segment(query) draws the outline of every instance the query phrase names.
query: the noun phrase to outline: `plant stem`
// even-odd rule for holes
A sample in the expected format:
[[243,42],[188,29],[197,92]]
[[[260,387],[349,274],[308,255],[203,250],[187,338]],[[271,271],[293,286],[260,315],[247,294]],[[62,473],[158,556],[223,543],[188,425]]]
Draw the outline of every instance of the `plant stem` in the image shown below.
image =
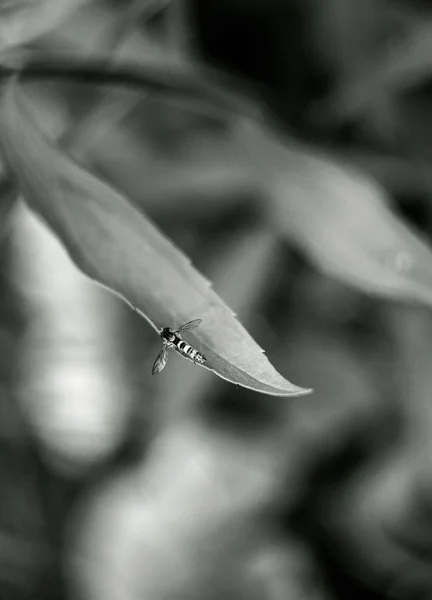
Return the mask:
[[[249,102],[246,98],[222,89],[220,85],[208,81],[206,75],[214,76],[214,72],[206,68],[194,73],[170,64],[164,72],[164,67],[146,65],[122,64],[107,64],[106,60],[101,59],[83,60],[67,57],[55,58],[48,57],[26,60],[20,67],[0,65],[0,82],[10,77],[18,76],[21,82],[31,82],[47,80],[67,80],[85,84],[123,87],[135,89],[144,89],[153,93],[178,99],[203,102],[208,106],[220,113],[225,117],[236,116],[247,116],[255,119],[259,117],[259,110],[254,103]],[[233,81],[228,77],[228,84]],[[227,80],[227,76],[223,75],[223,79]]]

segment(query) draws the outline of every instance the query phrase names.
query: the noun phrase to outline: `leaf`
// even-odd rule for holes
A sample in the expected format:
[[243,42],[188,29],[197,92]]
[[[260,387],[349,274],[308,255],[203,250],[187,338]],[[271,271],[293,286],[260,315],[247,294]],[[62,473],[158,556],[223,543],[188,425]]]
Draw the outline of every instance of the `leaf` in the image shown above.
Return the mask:
[[368,174],[382,185],[387,190],[393,195],[405,198],[428,197],[432,196],[432,176],[429,166],[429,162],[416,156],[407,158],[400,155],[366,151],[356,149],[352,151],[344,150],[343,157],[360,170]]
[[135,7],[131,6],[126,9],[121,4],[117,10],[115,5],[103,5],[90,2],[85,3],[80,10],[75,12],[71,23],[62,23],[50,35],[50,48],[61,50],[67,49],[74,54],[88,59],[97,57],[107,60],[107,53],[111,54],[114,45],[115,49],[115,60],[120,59],[124,61],[139,61],[145,64],[157,65],[171,59],[173,54],[166,45],[161,43],[154,37],[142,32],[142,26],[151,15],[151,3],[157,9],[157,0],[153,3],[149,0],[148,6],[142,6],[142,13],[137,1]]
[[370,110],[382,98],[388,98],[395,94],[400,94],[430,79],[432,71],[432,60],[431,56],[432,44],[432,22],[428,19],[426,22],[416,23],[408,34],[398,43],[394,43],[363,72],[354,76],[343,82],[332,96],[326,103],[326,107],[331,114],[340,118],[350,118],[365,110]]
[[18,107],[15,88],[17,84],[13,82],[6,88],[0,108],[1,144],[11,167],[17,175],[21,190],[29,205],[40,214],[62,241],[72,258],[85,274],[109,288],[135,307],[156,330],[166,326],[177,327],[192,319],[202,318],[202,325],[185,336],[207,357],[213,371],[224,379],[260,392],[276,395],[298,395],[310,392],[288,382],[273,368],[258,346],[203,277],[190,264],[186,257],[178,250],[139,212],[117,192],[73,162],[45,139],[28,114]]
[[389,209],[385,192],[377,183],[360,172],[342,163],[314,155],[300,147],[289,147],[258,124],[249,122],[239,129],[238,138],[243,148],[247,148],[257,169],[261,170],[264,188],[272,203],[268,207],[269,216],[274,228],[304,251],[315,264],[328,275],[337,278],[366,292],[394,299],[413,300],[432,304],[432,253],[430,248]]
[[56,26],[60,22],[68,17],[70,13],[86,0],[7,0],[0,6],[0,52],[10,47],[26,43],[42,35]]
[[9,227],[12,213],[16,205],[18,194],[18,187],[14,178],[8,174],[7,174],[0,168],[0,241],[2,240]]
[[[229,241],[225,243],[224,251],[218,252],[207,269],[210,273],[213,281],[223,296],[242,318],[247,326],[257,312],[257,303],[265,296],[267,284],[277,275],[278,266],[277,259],[279,244],[272,232],[267,230],[249,230],[241,234],[236,232]],[[177,419],[184,411],[184,407],[197,406],[202,398],[208,398],[215,388],[215,381],[202,370],[183,367],[180,361],[174,361],[166,376],[162,380],[158,391],[160,396],[165,402],[165,412],[170,419]],[[239,273],[241,273],[241,284],[239,280]]]
[[388,19],[387,6],[381,6],[374,0],[366,0],[360,3],[355,0],[332,0],[332,2],[317,3],[310,15],[311,26],[316,44],[320,53],[320,59],[338,76],[345,76],[350,73],[357,73],[361,67],[369,62],[372,57],[376,57],[377,48],[384,37],[384,28]]
[[[114,52],[127,38],[135,29],[150,20],[164,10],[170,5],[171,0],[132,0],[129,4],[124,7],[120,6],[120,14],[115,13],[113,25],[108,30],[105,34],[105,45],[108,51]],[[115,9],[109,6],[109,15],[111,16]],[[161,54],[163,49],[160,49]]]
[[[243,201],[247,194],[253,195],[256,186],[253,180],[254,175],[247,161],[234,152],[227,133],[227,139],[211,135],[189,136],[189,141],[170,153],[163,152],[152,143],[148,136],[134,134],[131,128],[141,122],[136,119],[125,125],[118,126],[100,113],[95,120],[88,122],[86,140],[81,136],[78,141],[81,146],[66,146],[71,154],[79,160],[82,156],[101,176],[128,196],[137,206],[142,208],[152,215],[169,210],[173,214],[191,213],[208,215],[210,210],[221,211],[224,207],[233,205],[238,201]],[[145,176],[146,183],[146,195],[142,194],[142,181]],[[170,174],[168,179],[166,173]]]
[[124,438],[132,409],[134,395],[144,392],[134,389],[134,361],[126,361],[124,356],[127,334],[122,327],[125,323],[125,306],[102,288],[95,285],[78,270],[50,230],[24,204],[17,213],[13,231],[13,263],[14,283],[31,316],[31,327],[27,329],[25,347],[20,348],[21,375],[19,393],[27,427],[45,453],[45,459],[56,474],[72,470],[76,475],[104,461]]

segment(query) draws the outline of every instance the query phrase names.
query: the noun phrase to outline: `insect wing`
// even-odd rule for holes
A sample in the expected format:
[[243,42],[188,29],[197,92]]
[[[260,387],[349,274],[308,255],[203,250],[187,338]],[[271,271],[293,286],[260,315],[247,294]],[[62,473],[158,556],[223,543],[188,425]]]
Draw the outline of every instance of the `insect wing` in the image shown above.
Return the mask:
[[164,347],[158,355],[153,366],[152,371],[152,375],[159,373],[165,367],[168,357],[168,353],[166,349]]
[[185,324],[178,329],[178,332],[181,332],[189,330],[199,326],[202,321],[202,319],[195,319]]

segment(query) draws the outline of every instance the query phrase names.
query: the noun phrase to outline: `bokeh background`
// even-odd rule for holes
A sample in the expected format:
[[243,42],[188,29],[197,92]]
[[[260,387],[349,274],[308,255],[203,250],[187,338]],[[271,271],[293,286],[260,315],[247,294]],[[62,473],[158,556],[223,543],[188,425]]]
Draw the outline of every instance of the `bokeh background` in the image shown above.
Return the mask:
[[[21,202],[13,211],[2,234],[0,252],[0,598],[10,600],[191,600],[195,599],[336,600],[344,598],[432,600],[432,314],[428,304],[403,302],[397,293],[371,295],[348,279],[332,277],[304,252],[295,236],[276,234],[246,158],[239,155],[229,126],[208,112],[154,98],[141,92],[62,81],[31,85],[28,93],[40,113],[39,124],[76,158],[138,203],[206,276],[267,353],[273,364],[295,384],[316,389],[314,395],[297,398],[275,398],[240,389],[173,356],[160,377],[149,375],[161,343],[150,327],[124,304],[80,275],[55,237]],[[0,3],[2,48],[20,50],[138,62],[166,70],[180,62],[231,74],[240,87],[254,86],[269,126],[284,134],[293,173],[306,154],[352,165],[385,190],[394,214],[431,245],[432,178],[430,174],[431,139],[432,7],[427,1],[379,0],[204,0],[71,2],[71,10],[45,32],[44,23],[54,3],[34,0],[18,10],[11,1]],[[322,171],[306,165],[300,182],[285,178],[287,215],[300,187],[315,216],[322,212],[342,255],[352,256],[351,272],[363,269],[361,260],[346,246],[347,213],[331,203],[332,171],[325,171],[325,188],[320,189]],[[364,218],[360,181],[344,187],[353,223]],[[381,234],[379,221],[364,242],[366,254]]]

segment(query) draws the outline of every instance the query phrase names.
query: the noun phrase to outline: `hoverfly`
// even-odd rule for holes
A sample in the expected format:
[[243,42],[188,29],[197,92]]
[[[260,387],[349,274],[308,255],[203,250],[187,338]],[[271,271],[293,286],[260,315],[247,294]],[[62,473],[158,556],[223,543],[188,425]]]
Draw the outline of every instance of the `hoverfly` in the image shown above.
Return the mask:
[[161,329],[159,333],[163,343],[163,347],[161,351],[158,355],[153,366],[152,371],[153,375],[160,372],[165,367],[168,357],[168,349],[171,348],[176,350],[181,356],[201,365],[207,364],[206,358],[197,350],[192,346],[183,340],[182,336],[182,332],[190,330],[200,325],[203,319],[197,319],[186,323],[177,330],[174,330],[168,327]]

